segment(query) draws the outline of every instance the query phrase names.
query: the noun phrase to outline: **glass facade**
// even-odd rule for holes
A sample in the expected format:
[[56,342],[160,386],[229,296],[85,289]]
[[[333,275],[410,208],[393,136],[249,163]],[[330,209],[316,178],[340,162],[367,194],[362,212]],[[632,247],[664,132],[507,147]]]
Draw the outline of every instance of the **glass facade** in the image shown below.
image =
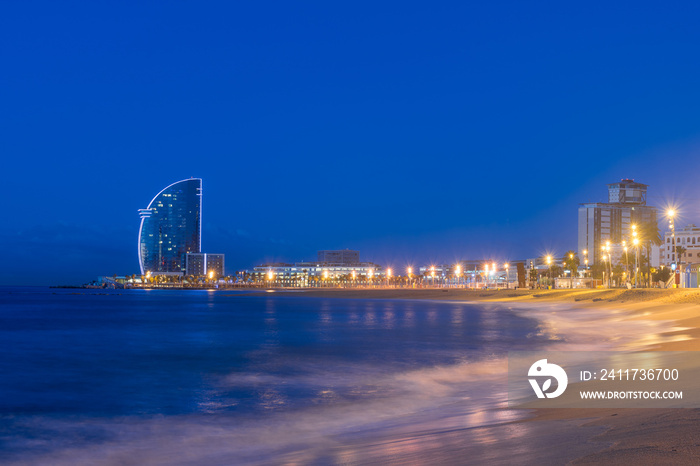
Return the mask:
[[140,209],[141,223],[139,234],[139,259],[142,274],[153,273],[178,272],[185,272],[187,253],[199,253],[201,249],[201,197],[202,179],[192,178],[171,184],[156,195],[146,209]]

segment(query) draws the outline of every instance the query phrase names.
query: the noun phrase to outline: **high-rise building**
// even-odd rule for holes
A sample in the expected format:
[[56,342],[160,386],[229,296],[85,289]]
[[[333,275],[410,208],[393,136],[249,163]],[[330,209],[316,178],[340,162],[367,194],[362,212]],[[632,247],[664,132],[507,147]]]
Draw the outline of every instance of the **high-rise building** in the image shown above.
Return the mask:
[[587,257],[590,265],[601,261],[602,257],[601,247],[610,241],[612,249],[611,255],[614,262],[618,262],[625,245],[631,246],[632,234],[632,225],[639,225],[646,222],[657,222],[657,212],[655,207],[646,205],[646,195],[648,186],[628,179],[624,179],[617,183],[608,184],[608,203],[589,203],[581,204],[578,211],[578,253],[582,260]]
[[187,253],[199,253],[201,249],[201,222],[202,180],[198,178],[191,178],[171,184],[158,193],[149,204],[147,208],[139,210],[141,221],[138,240],[139,250],[139,261],[142,274],[153,273],[185,273]]
[[219,278],[224,276],[224,254],[196,253],[188,253],[186,256],[186,275],[199,276],[208,276],[211,272],[215,278]]

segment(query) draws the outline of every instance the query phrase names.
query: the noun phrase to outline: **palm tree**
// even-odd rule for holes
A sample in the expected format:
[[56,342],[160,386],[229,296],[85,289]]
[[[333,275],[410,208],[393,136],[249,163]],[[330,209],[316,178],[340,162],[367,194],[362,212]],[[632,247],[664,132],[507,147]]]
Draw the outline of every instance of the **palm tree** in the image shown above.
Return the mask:
[[555,279],[559,277],[563,274],[563,270],[564,270],[561,266],[555,263],[551,264],[548,271],[549,273],[549,281],[548,283],[554,288]]
[[573,288],[573,281],[574,275],[578,270],[580,263],[579,257],[578,257],[576,251],[570,250],[566,252],[564,259],[565,269],[570,270],[570,287],[568,288]]
[[[651,254],[651,249],[652,245],[659,246],[663,243],[657,221],[651,220],[643,221],[639,226],[642,240],[645,241],[645,245],[647,260],[647,267],[649,271],[651,268],[650,260]],[[651,287],[651,275],[649,272],[649,277],[648,286]]]

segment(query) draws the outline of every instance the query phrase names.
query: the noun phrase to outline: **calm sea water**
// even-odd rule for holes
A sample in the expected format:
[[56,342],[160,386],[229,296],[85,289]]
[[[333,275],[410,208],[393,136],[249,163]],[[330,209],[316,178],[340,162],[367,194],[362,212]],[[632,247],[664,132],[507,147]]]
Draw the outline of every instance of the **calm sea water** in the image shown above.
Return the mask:
[[535,320],[519,317],[504,306],[421,301],[330,299],[275,295],[254,296],[238,292],[143,290],[126,291],[62,290],[43,288],[0,288],[0,460],[21,462],[86,463],[265,463],[280,460],[307,463],[361,462],[374,456],[366,445],[381,438],[406,439],[435,429],[468,428],[506,422],[516,415],[497,409],[504,402],[503,361],[507,350],[534,350],[548,341]]

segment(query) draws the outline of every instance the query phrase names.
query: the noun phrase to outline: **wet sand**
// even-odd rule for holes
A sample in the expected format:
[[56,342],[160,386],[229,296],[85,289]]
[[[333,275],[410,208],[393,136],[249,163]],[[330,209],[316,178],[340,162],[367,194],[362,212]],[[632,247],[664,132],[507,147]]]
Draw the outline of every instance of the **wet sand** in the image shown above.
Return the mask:
[[[533,445],[542,448],[566,448],[567,442],[576,454],[573,464],[669,464],[680,465],[700,464],[700,410],[694,409],[536,409],[531,419],[519,423],[543,425],[534,430],[542,435],[532,438]],[[585,308],[609,309],[622,314],[625,320],[667,321],[676,329],[665,333],[659,342],[640,346],[639,351],[700,351],[700,289],[581,290],[489,290],[479,291],[452,289],[447,290],[435,289],[311,289],[302,293],[307,296],[339,298],[388,299],[409,299],[527,303],[531,305],[542,304],[566,303]],[[581,430],[581,436],[570,433],[552,444],[549,434],[564,426],[578,425]],[[534,454],[528,457],[511,457],[515,464],[529,464],[538,457]],[[275,290],[274,292],[292,295],[297,293]]]

